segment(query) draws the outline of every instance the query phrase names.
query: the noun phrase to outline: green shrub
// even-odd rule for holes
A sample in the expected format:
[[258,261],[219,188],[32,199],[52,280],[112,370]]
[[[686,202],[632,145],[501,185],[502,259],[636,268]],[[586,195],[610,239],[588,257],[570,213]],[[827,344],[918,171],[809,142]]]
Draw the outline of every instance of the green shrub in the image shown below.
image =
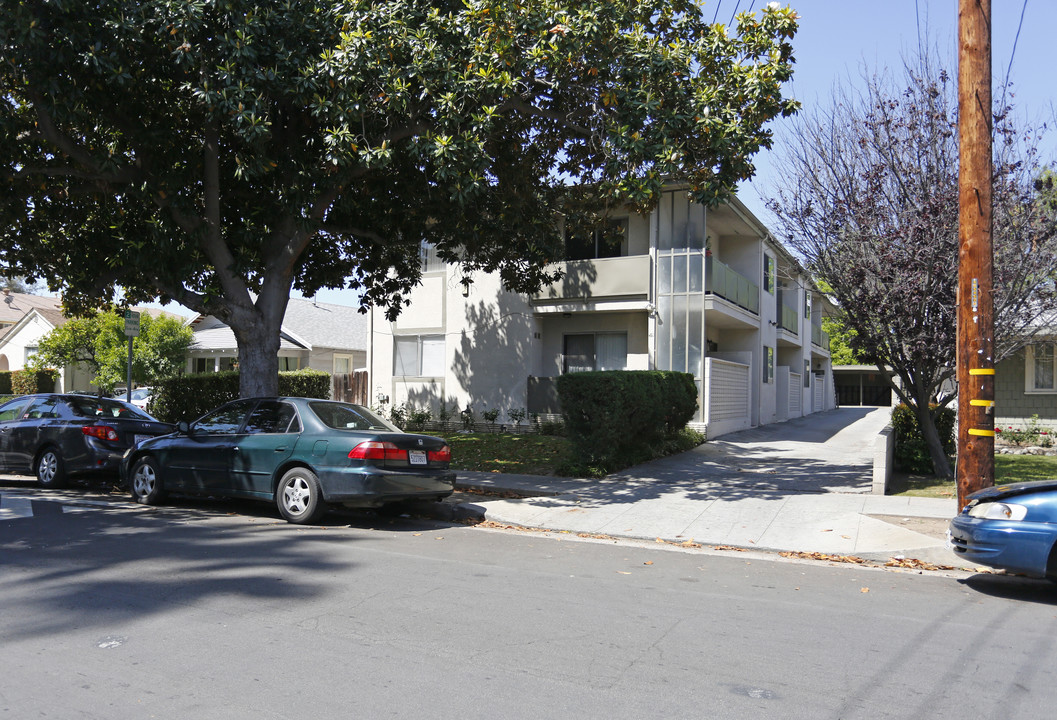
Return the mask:
[[[216,407],[239,397],[239,381],[240,375],[238,371],[221,372],[184,375],[164,380],[156,386],[148,411],[160,420],[168,422],[193,421]],[[330,375],[323,371],[304,369],[279,373],[279,395],[329,399],[331,388]]]
[[654,371],[605,371],[566,374],[557,379],[557,389],[565,423],[566,432],[573,445],[575,454],[586,467],[608,471],[637,464],[665,454],[668,440],[675,438],[693,416],[697,406],[697,390],[692,375],[685,373]]
[[[893,408],[892,421],[895,438],[894,460],[896,469],[905,472],[920,474],[932,474],[934,470],[929,450],[922,433],[914,410],[905,404],[900,404]],[[936,426],[945,453],[949,456],[953,456],[955,452],[955,411],[948,406],[938,411],[932,406]]]
[[13,393],[12,386],[12,371],[0,371],[0,395],[10,395]]
[[44,369],[42,370],[18,370],[10,372],[10,392],[16,395],[25,395],[29,394],[55,392],[55,382],[59,373],[53,369]]

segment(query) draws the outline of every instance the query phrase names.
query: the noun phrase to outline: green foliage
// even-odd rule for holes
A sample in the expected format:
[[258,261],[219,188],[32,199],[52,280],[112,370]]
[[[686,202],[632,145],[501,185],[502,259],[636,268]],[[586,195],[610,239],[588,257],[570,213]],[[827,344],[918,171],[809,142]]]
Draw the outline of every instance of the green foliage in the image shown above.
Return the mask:
[[607,371],[565,374],[558,378],[557,389],[569,438],[583,464],[593,470],[608,470],[637,464],[663,453],[664,444],[684,429],[697,408],[697,389],[691,374],[655,371]]
[[[116,385],[126,383],[128,368],[128,338],[124,333],[124,321],[121,310],[94,313],[86,317],[72,318],[43,336],[38,343],[38,353],[30,360],[33,367],[65,367],[79,363],[87,366],[93,376],[92,382],[106,394],[111,393]],[[144,312],[140,319],[140,335],[133,338],[132,379],[135,384],[157,384],[159,380],[175,375],[183,369],[188,349],[193,341],[193,331],[178,318],[166,315],[156,317]]]
[[292,371],[279,372],[279,394],[283,396],[316,398],[329,399],[331,394],[331,375],[326,372],[309,368]]
[[[397,314],[421,276],[420,240],[434,244],[441,259],[462,264],[465,273],[495,271],[510,290],[529,293],[556,276],[547,267],[561,252],[559,213],[569,203],[654,206],[666,181],[685,183],[692,198],[713,206],[754,173],[753,156],[772,142],[769,121],[795,112],[799,104],[784,95],[793,71],[794,10],[773,5],[737,15],[736,28],[714,25],[700,4],[665,0],[558,0],[535,3],[483,0],[461,3],[225,0],[113,0],[106,2],[7,2],[0,16],[2,111],[0,115],[0,161],[5,186],[0,211],[0,267],[47,281],[75,311],[108,303],[119,284],[133,303],[160,297],[224,319],[239,341],[244,390],[272,392],[281,315],[292,287],[309,296],[322,287],[359,290],[363,302]],[[569,186],[579,186],[586,198],[570,198]]]
[[[895,450],[894,457],[896,469],[905,472],[924,474],[933,474],[933,465],[927,444],[922,434],[916,414],[912,408],[902,403],[892,409],[892,423],[895,436]],[[938,409],[933,405],[931,411],[944,451],[948,457],[953,456],[956,450],[954,429],[955,425],[955,411],[949,407]]]
[[500,408],[492,408],[482,411],[482,416],[487,424],[493,425],[496,423],[501,412]]
[[1006,429],[995,428],[1001,438],[1018,446],[1032,446],[1037,445],[1049,448],[1052,444],[1051,432],[1046,428],[1039,426],[1039,418],[1037,414],[1033,414],[1027,425],[1021,429],[1009,425]]
[[11,392],[16,395],[54,392],[55,384],[58,374],[55,370],[46,368],[37,370],[31,369],[12,371],[10,376],[11,382]]
[[[192,421],[218,406],[239,398],[239,371],[222,372],[185,375],[165,379],[156,386],[149,410],[156,418],[167,422]],[[330,374],[309,368],[295,371],[280,372],[278,377],[279,395],[326,399],[330,397]]]
[[866,364],[870,361],[861,354],[853,349],[852,345],[855,334],[855,330],[847,325],[842,316],[822,318],[821,323],[822,330],[828,334],[830,341],[831,360],[833,365],[855,365]]
[[526,418],[527,410],[522,407],[517,408],[512,408],[507,411],[507,415],[511,422],[513,422],[516,426],[520,426],[521,422]]
[[0,396],[12,394],[12,371],[0,371]]

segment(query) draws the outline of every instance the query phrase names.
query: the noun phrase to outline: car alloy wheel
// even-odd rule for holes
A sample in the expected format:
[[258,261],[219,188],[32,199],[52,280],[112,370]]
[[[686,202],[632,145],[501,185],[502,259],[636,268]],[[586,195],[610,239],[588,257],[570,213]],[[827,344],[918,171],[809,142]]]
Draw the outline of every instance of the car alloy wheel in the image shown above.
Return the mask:
[[154,459],[150,457],[142,457],[137,461],[132,470],[130,486],[133,500],[146,505],[156,505],[161,501],[163,494],[163,485]]
[[279,484],[276,495],[278,509],[285,519],[294,524],[310,524],[319,519],[325,511],[318,480],[314,473],[305,468],[294,468],[285,473]]
[[47,448],[41,454],[37,462],[36,475],[40,486],[48,488],[60,488],[64,486],[66,479],[63,460],[58,451],[53,448]]

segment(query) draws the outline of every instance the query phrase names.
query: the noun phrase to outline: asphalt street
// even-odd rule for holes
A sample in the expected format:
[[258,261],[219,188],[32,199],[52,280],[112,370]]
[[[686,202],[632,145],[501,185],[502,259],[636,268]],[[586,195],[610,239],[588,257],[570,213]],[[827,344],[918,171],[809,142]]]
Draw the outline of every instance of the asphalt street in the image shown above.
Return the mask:
[[0,519],[0,638],[5,668],[0,680],[0,718],[182,718],[430,717],[443,718],[966,718],[1047,717],[1057,700],[1054,593],[1047,583],[992,575],[956,577],[773,560],[761,553],[719,552],[619,540],[584,540],[562,533],[507,532],[358,513],[331,514],[319,528],[287,525],[268,505],[180,499],[160,510],[94,502],[92,494],[49,494],[62,510]]

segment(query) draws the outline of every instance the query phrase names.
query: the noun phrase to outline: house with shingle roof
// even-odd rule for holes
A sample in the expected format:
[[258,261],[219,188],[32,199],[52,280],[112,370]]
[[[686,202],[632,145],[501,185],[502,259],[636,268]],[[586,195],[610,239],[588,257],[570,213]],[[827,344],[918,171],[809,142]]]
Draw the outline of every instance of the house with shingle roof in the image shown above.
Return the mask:
[[[16,293],[4,290],[0,313],[0,371],[14,371],[24,369],[29,359],[36,353],[40,339],[48,333],[66,323],[67,319],[62,311],[61,300],[57,298]],[[74,365],[62,369],[56,382],[55,392],[95,392],[96,388],[91,382],[94,378],[91,372],[81,365]],[[140,312],[146,312],[154,315],[171,314],[165,311],[151,308],[134,308]]]
[[[280,331],[279,371],[309,368],[321,370],[336,376],[347,375],[367,366],[368,346],[370,334],[369,317],[354,307],[320,302],[309,299],[290,298]],[[236,368],[238,357],[237,342],[231,329],[215,316],[199,315],[189,321],[195,337],[189,356],[187,371],[193,373],[224,371]]]

